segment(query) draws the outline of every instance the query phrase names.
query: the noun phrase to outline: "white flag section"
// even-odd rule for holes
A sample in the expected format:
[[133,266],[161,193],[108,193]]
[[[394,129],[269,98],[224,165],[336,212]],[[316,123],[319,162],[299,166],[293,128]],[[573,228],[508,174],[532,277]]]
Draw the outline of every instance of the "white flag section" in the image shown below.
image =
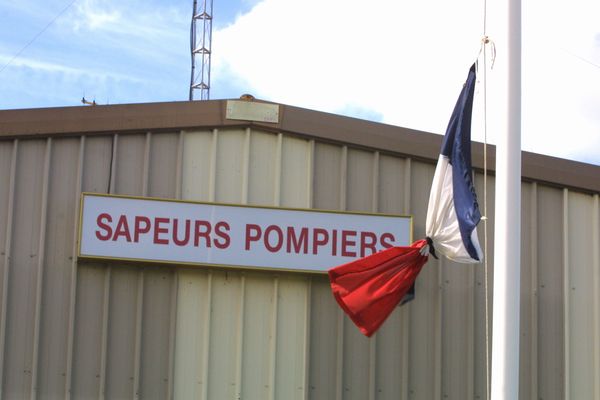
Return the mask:
[[433,180],[429,201],[426,223],[426,235],[430,239],[435,251],[454,261],[462,263],[480,263],[483,258],[477,235],[476,226],[481,218],[473,185],[472,177],[470,141],[471,135],[471,116],[475,83],[476,79],[474,64],[469,71],[468,78],[455,107],[445,135]]

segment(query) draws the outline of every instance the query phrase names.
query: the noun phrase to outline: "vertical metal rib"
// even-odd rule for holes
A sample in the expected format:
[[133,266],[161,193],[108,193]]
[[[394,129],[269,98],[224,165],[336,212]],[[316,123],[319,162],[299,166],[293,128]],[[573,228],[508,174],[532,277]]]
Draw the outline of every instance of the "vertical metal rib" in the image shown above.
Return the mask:
[[[311,323],[311,310],[312,288],[312,277],[308,276],[307,278],[304,309],[305,313],[304,340],[304,359],[303,382],[303,399],[308,400],[310,395],[310,373]],[[314,162],[315,140],[309,140],[307,144],[307,159],[306,182],[306,208],[312,208],[313,204],[314,170]]]
[[174,385],[175,355],[177,312],[178,285],[179,283],[179,273],[177,270],[173,275],[173,279],[171,283],[170,314],[170,321],[169,319],[170,327],[169,331],[168,374],[167,399],[170,400],[174,398]]
[[134,353],[133,390],[132,394],[134,399],[140,398],[140,381],[141,359],[141,351],[143,314],[144,284],[144,272],[143,270],[138,273],[137,295],[136,314]]
[[102,315],[102,326],[100,371],[99,394],[99,399],[104,399],[106,391],[107,354],[108,338],[108,324],[110,300],[110,289],[111,275],[112,267],[107,266],[104,282],[103,304]]
[[34,316],[34,329],[31,380],[31,388],[30,397],[32,400],[36,399],[37,395],[38,362],[39,360],[39,342],[41,318],[41,307],[43,292],[43,279],[44,273],[45,251],[46,230],[47,220],[48,194],[49,176],[52,142],[52,138],[46,139],[46,147],[44,165],[42,193],[41,206],[40,229],[40,233],[38,245],[38,258],[36,276],[36,302]]
[[277,325],[279,285],[279,277],[275,276],[273,280],[273,300],[271,314],[272,312],[271,325],[271,330],[270,335],[271,337],[269,361],[269,380],[268,384],[269,388],[269,400],[275,400],[275,394],[276,372],[277,367],[276,363],[277,345]]
[[65,389],[65,396],[66,400],[71,399],[72,389],[72,374],[73,354],[74,336],[75,314],[77,279],[78,232],[78,226],[80,206],[80,202],[82,187],[83,171],[85,148],[85,136],[81,136],[80,141],[76,181],[74,194],[75,198],[73,240],[73,245],[71,259],[71,269],[69,301],[69,319],[67,343],[67,349]]
[[243,356],[244,319],[245,301],[245,275],[242,271],[240,275],[240,293],[237,325],[238,325],[236,341],[236,370],[234,386],[235,387],[234,398],[237,399],[242,399],[242,378]]
[[[269,377],[269,399],[274,400],[275,398],[276,372],[277,368],[276,364],[277,358],[277,337],[278,309],[279,287],[279,276],[275,275],[273,279],[273,301],[271,325],[270,361],[269,366],[270,370]],[[283,145],[283,136],[280,132],[277,137],[277,144],[275,158],[274,188],[273,193],[274,196],[273,201],[273,206],[280,206],[281,200],[282,149]]]
[[592,243],[594,243],[593,264],[593,328],[594,332],[593,347],[594,356],[593,365],[594,393],[594,398],[600,399],[600,246],[597,245],[600,243],[600,207],[599,194],[593,195],[593,210]]
[[209,183],[209,201],[214,202],[216,198],[216,175],[217,161],[218,139],[218,129],[214,129],[212,134],[211,153]]
[[311,315],[312,277],[310,276],[307,277],[304,310],[305,314],[304,335],[304,354],[303,385],[303,399],[308,400],[310,393],[309,381],[310,373],[309,374],[310,366],[310,349]]
[[[177,323],[177,309],[178,287],[179,273],[177,269],[172,272],[170,307],[169,327],[168,372],[167,395],[167,400],[173,399],[174,395],[174,380],[175,358],[176,325]],[[175,199],[182,199],[183,160],[184,152],[183,153],[185,135],[185,131],[180,131],[178,137],[176,165],[176,176]]]
[[442,258],[436,262],[437,274],[437,291],[435,295],[436,301],[436,306],[434,314],[434,370],[433,374],[434,378],[434,394],[433,398],[438,399],[442,399],[442,358],[443,354],[442,349],[442,331],[443,327],[442,314],[442,293],[443,287],[442,283],[443,279],[442,271],[444,267],[444,262]]
[[313,198],[314,190],[314,177],[315,141],[311,139],[308,143],[307,160],[307,171],[306,194],[306,206],[312,209],[314,200]]
[[280,206],[281,198],[282,160],[283,135],[280,132],[277,137],[277,144],[275,158],[274,188],[273,193],[273,206]]
[[339,210],[344,211],[347,209],[347,186],[348,164],[348,149],[347,145],[342,147],[342,152],[340,170],[340,176],[339,199]]
[[151,147],[152,133],[147,131],[145,141],[144,154],[142,174],[142,196],[148,196],[149,178],[149,174],[150,156]]
[[[100,384],[99,382],[99,399],[103,400],[105,398],[106,388],[107,359],[108,343],[108,328],[110,297],[110,288],[112,271],[112,267],[109,263],[106,268],[104,284],[103,305],[102,324],[101,347]],[[109,182],[110,182],[108,190],[110,195],[115,192],[115,187],[117,164],[118,142],[119,135],[114,133],[113,138]]]
[[563,191],[563,223],[562,236],[563,258],[563,306],[564,318],[563,322],[564,336],[564,380],[565,378],[564,399],[570,400],[570,376],[571,372],[570,367],[570,295],[570,277],[569,270],[570,266],[569,259],[570,256],[569,251],[569,191],[565,188]]
[[371,208],[371,212],[377,213],[379,209],[379,198],[380,184],[379,180],[380,166],[380,151],[375,151],[373,158],[373,162],[372,189]]
[[175,191],[174,195],[176,199],[182,199],[182,190],[183,168],[183,159],[184,151],[183,153],[184,143],[184,135],[185,135],[184,131],[180,131],[178,136],[177,153],[176,162]]
[[[377,335],[374,335],[369,341],[369,396],[369,400],[375,400],[376,396],[376,384],[377,350]],[[379,183],[380,153],[376,150],[373,155],[372,176],[372,185],[371,189],[372,193],[371,204],[371,213],[377,213],[379,208],[379,191],[380,187]]]
[[[336,400],[340,400],[343,398],[344,386],[343,378],[344,348],[344,314],[342,308],[337,308],[337,340],[336,363]],[[343,145],[340,169],[339,205],[339,209],[343,211],[347,209],[347,185],[348,153],[348,147]]]
[[343,363],[344,359],[343,355],[344,341],[344,315],[342,310],[339,307],[336,311],[337,315],[337,322],[336,326],[337,336],[336,344],[337,342],[336,351],[336,380],[335,385],[336,391],[335,396],[335,400],[343,400]]
[[207,273],[207,285],[205,307],[204,314],[206,319],[204,326],[202,349],[202,385],[201,400],[208,400],[209,371],[210,353],[210,343],[211,339],[210,335],[212,308],[212,286],[213,274],[210,269]]
[[248,204],[249,178],[249,169],[250,147],[251,132],[250,128],[246,128],[244,144],[243,151],[242,178],[242,183],[241,204]]
[[476,280],[475,268],[480,268],[481,264],[474,264],[472,265],[467,265],[468,271],[468,285],[474,289],[468,290],[467,307],[467,336],[466,340],[467,346],[466,353],[466,384],[467,388],[466,393],[466,400],[472,400],[475,393],[475,381],[474,377],[475,373],[475,305],[476,289],[477,285]]
[[[138,273],[136,308],[135,337],[134,348],[133,394],[133,398],[136,399],[140,397],[141,363],[142,334],[143,322],[144,288],[145,272],[142,268]],[[149,171],[152,135],[151,131],[146,133],[142,175],[142,196],[147,198],[149,187]]]
[[[409,382],[409,359],[410,327],[411,308],[406,306],[401,314],[402,346],[401,377],[403,384],[400,395],[401,400],[408,400]],[[402,211],[404,215],[409,215],[412,207],[411,203],[412,161],[409,157],[405,159],[404,180],[404,206]],[[414,240],[413,236],[410,239],[410,241]],[[412,228],[411,226],[411,237],[412,233]]]
[[534,399],[538,399],[538,312],[538,258],[537,254],[538,250],[538,220],[537,215],[538,211],[537,206],[537,183],[533,182],[531,192],[531,201],[530,205],[531,209],[530,218],[531,230],[530,235],[531,249],[531,287],[532,295],[530,301],[530,319],[531,323],[530,346],[531,357],[530,358],[531,377],[530,388],[531,386],[530,398]]
[[10,273],[12,237],[12,230],[14,210],[15,185],[16,177],[17,158],[18,148],[18,138],[13,141],[9,187],[9,191],[7,213],[7,222],[5,228],[5,242],[4,265],[3,277],[2,304],[0,319],[0,400],[4,393],[4,376],[5,354],[5,343],[6,335],[8,291],[9,289],[8,282],[10,277]]

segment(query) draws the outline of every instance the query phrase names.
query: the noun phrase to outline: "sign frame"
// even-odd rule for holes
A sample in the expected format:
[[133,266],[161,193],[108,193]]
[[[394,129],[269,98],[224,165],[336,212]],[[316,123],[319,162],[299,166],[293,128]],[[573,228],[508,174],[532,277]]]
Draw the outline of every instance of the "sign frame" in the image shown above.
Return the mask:
[[137,265],[144,264],[171,266],[183,266],[197,268],[213,268],[235,270],[244,270],[299,273],[326,274],[327,270],[261,266],[255,266],[235,264],[229,264],[168,260],[160,260],[132,257],[107,256],[82,254],[83,229],[84,221],[84,203],[86,197],[96,197],[148,201],[224,207],[285,211],[343,215],[370,216],[396,218],[404,220],[408,219],[408,232],[409,242],[406,246],[413,242],[413,227],[414,219],[412,215],[399,214],[333,210],[309,208],[282,207],[215,202],[211,202],[142,196],[125,195],[88,192],[81,192],[79,210],[77,245],[77,262],[118,262]]

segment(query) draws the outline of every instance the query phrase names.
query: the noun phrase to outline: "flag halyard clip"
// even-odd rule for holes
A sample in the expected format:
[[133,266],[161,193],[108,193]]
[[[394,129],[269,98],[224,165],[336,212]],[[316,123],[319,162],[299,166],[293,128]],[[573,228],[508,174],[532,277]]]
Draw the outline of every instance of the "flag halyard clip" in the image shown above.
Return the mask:
[[496,49],[495,42],[486,35],[484,35],[481,40],[481,44],[480,49],[477,58],[478,61],[486,45],[490,45],[491,57],[491,64],[490,69],[493,69],[495,63],[496,55]]
[[426,237],[426,239],[429,249],[429,254],[431,254],[437,261],[438,257],[436,254],[435,248],[433,244],[433,240],[429,237]]

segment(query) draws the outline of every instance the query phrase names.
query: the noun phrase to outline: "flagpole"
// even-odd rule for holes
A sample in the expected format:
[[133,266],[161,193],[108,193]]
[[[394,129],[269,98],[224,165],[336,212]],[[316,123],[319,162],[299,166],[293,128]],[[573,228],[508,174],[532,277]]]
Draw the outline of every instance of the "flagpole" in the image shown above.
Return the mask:
[[492,71],[490,75],[497,75],[495,84],[499,94],[504,103],[500,105],[498,112],[492,110],[492,115],[496,114],[496,161],[494,271],[492,351],[491,400],[517,400],[519,395],[519,350],[520,316],[521,192],[521,0],[500,0],[498,6],[498,18],[498,27],[499,36],[490,35],[499,50],[496,62],[499,73]]

